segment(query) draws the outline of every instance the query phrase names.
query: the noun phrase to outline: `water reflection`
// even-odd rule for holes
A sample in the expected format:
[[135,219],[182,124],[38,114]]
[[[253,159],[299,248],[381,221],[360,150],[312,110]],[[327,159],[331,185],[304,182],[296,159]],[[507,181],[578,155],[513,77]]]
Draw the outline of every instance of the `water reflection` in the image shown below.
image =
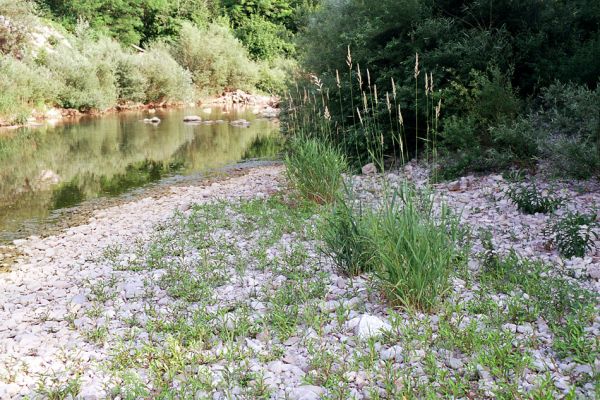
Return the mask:
[[[257,119],[248,111],[214,109],[208,114],[196,109],[158,111],[155,115],[163,120],[159,125],[145,124],[140,120],[148,116],[143,113],[132,113],[84,119],[77,123],[53,127],[27,128],[0,134],[0,240],[11,240],[23,226],[33,224],[47,217],[53,210],[76,205],[86,200],[103,196],[116,195],[175,174],[185,175],[230,164],[243,159],[273,156],[278,150],[278,127],[267,120]],[[206,120],[225,120],[223,123],[193,125],[183,123],[183,117],[190,114],[201,115]],[[251,121],[250,128],[233,127],[227,121],[241,118]]]

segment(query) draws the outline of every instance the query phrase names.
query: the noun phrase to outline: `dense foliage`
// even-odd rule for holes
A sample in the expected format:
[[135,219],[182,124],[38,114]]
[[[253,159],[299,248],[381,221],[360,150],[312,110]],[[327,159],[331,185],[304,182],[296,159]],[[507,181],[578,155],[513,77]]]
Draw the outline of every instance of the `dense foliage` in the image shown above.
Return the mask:
[[[556,123],[551,114],[568,114],[577,116],[561,126],[560,139],[570,143],[568,151],[560,142],[564,152],[579,153],[578,158],[587,161],[572,174],[580,177],[589,164],[596,165],[587,174],[598,171],[597,161],[599,103],[597,86],[600,73],[600,4],[596,0],[526,1],[388,0],[366,2],[359,0],[325,1],[301,38],[303,63],[308,70],[319,76],[329,90],[330,104],[354,104],[354,107],[328,107],[333,121],[358,144],[351,147],[366,154],[365,135],[357,124],[356,106],[363,103],[363,91],[370,95],[376,86],[381,97],[376,112],[386,114],[383,94],[393,92],[402,110],[408,138],[425,137],[428,107],[424,100],[427,90],[433,86],[433,101],[442,100],[442,116],[439,129],[442,139],[439,150],[452,161],[443,175],[450,177],[475,169],[503,168],[515,162],[527,164],[537,156],[552,153],[557,136],[548,141],[547,125]],[[562,163],[571,163],[576,154],[570,154]],[[588,123],[578,125],[583,112]],[[388,153],[392,153],[391,141],[387,138]],[[381,127],[385,131],[391,127],[383,121]],[[566,98],[578,100],[569,103]]]
[[210,0],[185,0],[176,2],[164,0],[36,0],[39,5],[68,29],[74,30],[80,19],[86,19],[94,30],[111,36],[126,44],[143,44],[161,37],[176,35],[183,21],[192,21],[197,24],[205,24],[215,11],[216,5]]
[[31,115],[31,110],[54,106],[84,110],[103,109],[130,102],[156,103],[193,100],[199,96],[219,94],[224,90],[241,89],[252,91],[281,92],[296,66],[294,37],[305,20],[306,11],[314,6],[314,2],[293,0],[232,2],[215,0],[85,0],[0,0],[0,69],[3,73],[0,79],[0,115],[5,122],[23,122]]

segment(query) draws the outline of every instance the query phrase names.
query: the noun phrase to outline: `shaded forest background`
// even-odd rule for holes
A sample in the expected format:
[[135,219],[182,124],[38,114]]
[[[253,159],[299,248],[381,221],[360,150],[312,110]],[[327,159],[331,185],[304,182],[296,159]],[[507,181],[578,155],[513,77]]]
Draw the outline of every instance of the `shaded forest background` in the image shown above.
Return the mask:
[[[383,138],[385,154],[396,154],[398,145],[392,138],[397,120],[387,123],[385,94],[392,95],[402,113],[408,137],[423,137],[430,108],[418,104],[426,98],[437,104],[441,100],[441,120],[436,132],[440,138],[438,150],[444,162],[443,178],[451,178],[469,171],[497,170],[516,165],[531,167],[543,158],[559,173],[581,178],[600,172],[600,3],[594,0],[524,1],[498,0],[381,0],[376,2],[353,0],[36,0],[0,0],[0,15],[5,16],[0,27],[0,115],[18,122],[29,116],[32,108],[55,106],[83,109],[101,109],[128,102],[190,101],[233,88],[282,94],[304,80],[309,93],[327,92],[328,104],[363,104],[365,91],[372,99],[375,86],[378,97],[366,118],[373,118]],[[370,158],[364,126],[357,122],[355,107],[328,107],[317,112],[328,117],[337,133],[331,140],[354,150],[347,156],[359,166]],[[43,25],[44,46],[32,46],[30,35]],[[311,73],[318,78],[319,86],[310,83]],[[308,121],[306,130],[320,131]],[[137,52],[131,45],[142,47],[146,52]],[[418,75],[415,69],[416,54],[419,58]],[[427,142],[416,145],[426,149]]]

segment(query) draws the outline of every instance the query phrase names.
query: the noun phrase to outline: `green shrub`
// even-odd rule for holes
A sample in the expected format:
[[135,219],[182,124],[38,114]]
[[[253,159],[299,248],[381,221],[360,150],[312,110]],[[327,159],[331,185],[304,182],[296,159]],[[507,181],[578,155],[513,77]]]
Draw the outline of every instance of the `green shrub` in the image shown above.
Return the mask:
[[516,204],[519,210],[528,214],[543,213],[553,212],[564,203],[564,199],[545,193],[538,189],[535,183],[528,185],[524,184],[520,185],[514,185],[509,188],[506,194],[508,198]]
[[174,46],[173,52],[176,59],[182,66],[190,71],[194,83],[200,91],[206,94],[214,94],[226,89],[241,89],[252,90],[257,79],[258,69],[256,64],[249,59],[247,51],[243,46],[233,35],[228,27],[215,23],[209,24],[207,28],[200,29],[188,23],[184,23],[181,30],[180,36]]
[[42,106],[47,103],[52,103],[56,98],[59,88],[48,70],[43,67],[17,60],[9,56],[0,56],[0,115],[6,116],[9,122],[24,123],[33,108]]
[[595,214],[584,214],[577,212],[574,213],[570,212],[567,215],[551,224],[546,228],[545,233],[556,246],[560,254],[566,258],[577,257],[583,257],[588,250],[593,250],[594,246],[594,239],[598,239],[598,235],[593,229],[598,226]]
[[129,101],[136,102],[144,102],[146,99],[147,79],[143,72],[141,71],[140,66],[143,56],[133,55],[126,54],[118,60],[115,69],[115,74],[118,91],[118,96],[119,102],[125,102]]
[[490,127],[490,131],[493,143],[495,148],[502,149],[510,154],[511,161],[528,164],[532,163],[539,154],[538,138],[538,134],[535,130],[530,119],[521,117],[509,122],[507,121],[495,126]]
[[555,83],[543,91],[541,98],[542,104],[540,110],[531,116],[539,135],[542,157],[549,161],[549,165],[554,172],[562,175],[566,174],[575,178],[580,179],[600,174],[600,86],[593,91],[583,86],[568,84]]
[[259,70],[256,84],[256,88],[264,92],[276,94],[283,94],[288,88],[289,83],[298,67],[297,63],[295,60],[287,58],[277,58],[270,61],[264,61],[259,63]]
[[433,309],[438,303],[438,298],[448,290],[450,274],[461,260],[462,251],[459,243],[463,233],[459,227],[457,218],[443,205],[440,210],[434,211],[433,203],[430,196],[419,194],[416,190],[405,184],[400,189],[391,203],[385,205],[373,214],[373,219],[369,224],[369,238],[373,256],[372,261],[374,270],[389,300],[394,304],[406,307],[412,307],[427,311]]
[[260,60],[271,60],[279,56],[290,54],[293,50],[293,45],[291,44],[290,35],[284,27],[276,24],[260,16],[254,15],[250,17],[243,19],[236,30],[236,35],[244,44],[254,58]]
[[157,45],[152,47],[143,54],[140,64],[140,69],[146,81],[146,89],[145,98],[146,102],[183,101],[188,101],[194,99],[194,92],[190,73],[179,65],[166,49],[162,46]]
[[62,44],[52,52],[47,53],[43,61],[61,86],[58,98],[59,106],[66,108],[74,108],[82,110],[97,109],[105,109],[115,105],[117,97],[117,89],[112,66],[108,60],[101,60],[82,53],[75,47]]
[[335,199],[343,183],[342,173],[346,171],[347,167],[345,158],[335,147],[321,140],[313,138],[295,137],[290,140],[289,149],[284,160],[286,167],[286,174],[291,184],[302,196],[319,204],[330,203]]
[[566,176],[578,179],[587,179],[594,175],[597,176],[600,174],[600,156],[595,141],[581,140],[577,138],[571,138],[558,136],[544,139],[543,145],[544,159],[548,161],[548,166],[551,172],[556,176]]

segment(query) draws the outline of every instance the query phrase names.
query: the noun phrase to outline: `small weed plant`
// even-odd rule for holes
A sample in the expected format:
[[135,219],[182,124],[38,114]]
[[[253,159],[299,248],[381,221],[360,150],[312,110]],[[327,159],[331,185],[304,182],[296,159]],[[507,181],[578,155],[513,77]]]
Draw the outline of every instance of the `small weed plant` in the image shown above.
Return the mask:
[[555,245],[561,255],[566,258],[579,257],[583,257],[587,251],[594,249],[594,240],[598,239],[598,234],[594,230],[598,225],[596,214],[584,214],[577,212],[573,213],[571,212],[562,218],[552,223],[546,228],[545,233]]
[[528,214],[543,213],[549,213],[554,211],[564,203],[564,199],[557,196],[545,193],[537,187],[535,183],[528,185],[524,184],[514,185],[509,188],[507,192],[507,197],[515,203],[520,211]]

